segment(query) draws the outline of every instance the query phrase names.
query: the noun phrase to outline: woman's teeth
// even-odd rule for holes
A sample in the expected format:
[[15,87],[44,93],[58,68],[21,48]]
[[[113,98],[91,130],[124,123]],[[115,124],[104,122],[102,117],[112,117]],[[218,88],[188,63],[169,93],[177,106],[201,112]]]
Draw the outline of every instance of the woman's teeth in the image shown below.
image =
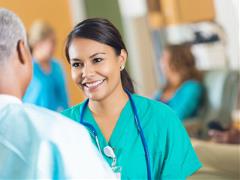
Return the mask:
[[93,82],[89,83],[85,83],[85,86],[89,88],[94,88],[99,86],[104,80],[100,80]]

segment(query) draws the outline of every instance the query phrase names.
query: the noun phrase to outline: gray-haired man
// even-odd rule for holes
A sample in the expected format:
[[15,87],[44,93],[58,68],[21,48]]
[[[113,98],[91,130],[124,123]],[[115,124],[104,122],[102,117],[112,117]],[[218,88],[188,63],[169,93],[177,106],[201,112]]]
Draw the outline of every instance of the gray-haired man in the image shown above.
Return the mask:
[[50,179],[93,178],[115,178],[114,174],[108,166],[92,144],[87,132],[82,126],[67,119],[58,114],[45,109],[30,105],[26,105],[22,104],[21,99],[30,81],[32,73],[32,67],[31,56],[27,45],[25,29],[20,19],[12,12],[6,9],[0,8],[0,179],[27,179],[46,178]]

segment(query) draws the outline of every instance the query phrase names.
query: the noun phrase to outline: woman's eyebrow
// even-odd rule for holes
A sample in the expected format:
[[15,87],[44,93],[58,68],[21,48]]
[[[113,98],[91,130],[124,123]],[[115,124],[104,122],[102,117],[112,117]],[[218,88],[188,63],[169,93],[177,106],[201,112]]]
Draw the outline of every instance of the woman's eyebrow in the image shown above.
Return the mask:
[[103,52],[97,52],[99,53],[95,53],[88,58],[92,58],[96,56],[96,55],[103,54],[107,54]]
[[70,61],[77,62],[81,62],[82,60],[77,58],[73,58],[71,59],[70,60]]

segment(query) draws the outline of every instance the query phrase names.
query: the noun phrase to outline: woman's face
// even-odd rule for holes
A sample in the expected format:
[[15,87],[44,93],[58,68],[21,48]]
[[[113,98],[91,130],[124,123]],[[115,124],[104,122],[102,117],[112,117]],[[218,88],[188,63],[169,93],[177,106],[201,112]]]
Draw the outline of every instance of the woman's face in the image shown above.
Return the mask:
[[120,56],[117,55],[112,47],[102,43],[93,40],[82,38],[74,38],[69,48],[69,56],[71,67],[71,73],[73,81],[83,90],[86,96],[92,100],[100,101],[104,99],[117,90],[122,90],[122,87],[120,75],[120,67],[125,64],[126,58],[126,52],[122,49]]
[[167,79],[171,76],[172,73],[169,62],[171,57],[170,57],[171,55],[168,50],[164,50],[162,56],[161,60],[160,61],[160,66],[162,71]]
[[50,35],[48,37],[41,41],[36,44],[34,48],[34,51],[36,51],[40,57],[43,57],[39,60],[49,61],[52,57],[54,53],[56,44],[56,39],[54,34]]

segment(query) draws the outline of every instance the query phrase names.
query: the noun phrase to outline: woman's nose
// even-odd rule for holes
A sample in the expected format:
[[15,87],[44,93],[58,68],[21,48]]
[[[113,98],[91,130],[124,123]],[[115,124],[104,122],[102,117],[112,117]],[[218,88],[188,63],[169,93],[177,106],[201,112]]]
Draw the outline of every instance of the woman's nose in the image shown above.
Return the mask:
[[83,67],[82,72],[82,77],[87,77],[92,75],[94,71],[93,67],[89,64],[87,64]]

